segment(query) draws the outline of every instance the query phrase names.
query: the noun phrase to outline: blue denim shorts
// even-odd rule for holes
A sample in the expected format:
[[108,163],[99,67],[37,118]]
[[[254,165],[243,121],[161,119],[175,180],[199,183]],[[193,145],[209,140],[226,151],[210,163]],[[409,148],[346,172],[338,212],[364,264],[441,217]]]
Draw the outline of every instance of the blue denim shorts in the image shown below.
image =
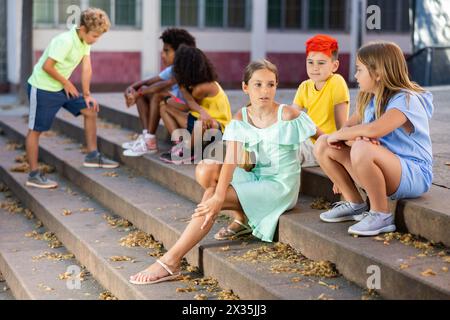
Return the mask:
[[424,163],[415,160],[398,157],[400,160],[402,169],[401,180],[398,190],[394,194],[389,197],[392,200],[398,200],[408,198],[417,198],[427,192],[430,188],[432,183],[433,177],[432,167]]
[[38,132],[42,132],[49,131],[58,112],[62,107],[77,117],[81,115],[81,111],[87,108],[85,101],[83,97],[68,99],[64,90],[57,92],[51,92],[35,88],[28,84],[28,95],[30,103],[29,125],[29,129]]

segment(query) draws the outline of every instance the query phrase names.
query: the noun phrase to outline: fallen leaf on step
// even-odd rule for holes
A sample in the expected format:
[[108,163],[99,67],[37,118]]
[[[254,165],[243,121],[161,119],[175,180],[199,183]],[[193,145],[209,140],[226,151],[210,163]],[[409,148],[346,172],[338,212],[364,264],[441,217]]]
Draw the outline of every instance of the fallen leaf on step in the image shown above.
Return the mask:
[[196,300],[206,300],[209,298],[204,294],[197,294],[199,295],[195,295],[194,298]]
[[79,211],[83,213],[89,212],[93,212],[96,210],[93,208],[81,208]]
[[221,251],[225,251],[223,252],[228,251],[230,250],[230,247],[228,246],[224,247],[223,248],[222,246]]
[[436,274],[432,269],[428,269],[424,271],[420,274],[423,276],[427,276],[425,277],[432,276],[436,276]]
[[115,172],[105,172],[107,173],[103,173],[102,176],[114,178],[119,177],[119,176],[120,175]]
[[64,216],[68,216],[72,215],[72,211],[68,210],[69,209],[64,209],[62,215]]
[[400,269],[405,269],[409,268],[409,265],[407,264],[401,264],[400,267]]
[[8,151],[14,151],[18,149],[22,149],[25,147],[21,144],[20,144],[13,142],[9,142],[8,144],[7,142],[6,149]]
[[188,287],[186,288],[177,288],[176,291],[178,293],[182,293],[193,292],[197,291],[197,289],[193,287]]
[[444,256],[443,258],[444,262],[450,263],[450,256]]
[[302,281],[302,278],[298,277],[295,277],[290,280],[294,283],[297,283]]
[[385,238],[378,236],[373,239],[376,241],[383,241],[384,243],[385,239]]
[[50,287],[43,284],[39,284],[38,286],[39,288],[44,290],[45,291],[49,291],[47,292],[54,291],[54,289]]
[[448,272],[449,268],[448,270],[448,267],[442,267],[442,271],[444,272]]
[[450,162],[446,162],[445,164],[446,166],[450,166]]
[[118,298],[113,295],[108,291],[104,291],[106,292],[102,292],[99,296],[99,300],[118,300]]
[[113,256],[109,258],[110,261],[115,262],[120,262],[130,261],[134,260],[130,257],[124,256]]

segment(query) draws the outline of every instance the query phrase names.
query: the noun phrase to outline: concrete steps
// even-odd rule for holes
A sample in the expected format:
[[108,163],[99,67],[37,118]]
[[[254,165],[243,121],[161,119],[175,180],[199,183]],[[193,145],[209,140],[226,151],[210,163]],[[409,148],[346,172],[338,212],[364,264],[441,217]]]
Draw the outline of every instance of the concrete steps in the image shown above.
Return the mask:
[[12,294],[10,289],[1,273],[0,274],[0,301],[10,301],[15,300],[14,296]]
[[[14,297],[19,300],[97,300],[105,290],[81,267],[79,262],[64,248],[51,249],[46,242],[25,236],[33,231],[43,235],[47,230],[43,227],[36,228],[37,221],[34,217],[31,221],[22,214],[12,214],[0,208],[0,269],[6,282],[1,284],[1,290],[0,299],[9,300]],[[60,275],[64,275],[67,271],[69,276],[75,274],[71,278],[59,279]],[[46,253],[53,253],[52,259],[47,259],[42,256]],[[0,193],[0,203],[7,200],[3,193]],[[75,282],[81,273],[83,281],[79,280],[79,287]],[[3,287],[8,283],[9,290],[3,293]],[[63,260],[55,260],[60,258]]]
[[[194,208],[195,204],[143,178],[138,177],[127,168],[113,170],[117,178],[105,176],[105,171],[80,168],[83,157],[79,151],[78,144],[68,144],[63,137],[52,136],[42,138],[41,149],[42,159],[56,168],[64,177],[52,177],[61,183],[59,190],[69,189],[74,190],[80,195],[85,192],[100,203],[82,204],[102,212],[108,209],[132,222],[134,226],[153,236],[167,247],[172,246],[182,233]],[[339,276],[331,279],[298,274],[300,272],[282,272],[276,275],[270,270],[275,266],[283,265],[283,270],[295,268],[303,268],[313,262],[299,255],[301,261],[274,259],[263,261],[245,258],[248,252],[275,250],[275,244],[263,244],[255,240],[218,242],[212,239],[212,234],[228,222],[223,221],[215,226],[213,232],[203,241],[192,250],[187,259],[191,265],[200,267],[205,276],[211,276],[218,280],[222,287],[231,288],[242,299],[310,299],[325,298],[342,299],[361,299],[367,292]],[[48,193],[22,187],[27,175],[10,173],[7,168],[13,164],[14,154],[4,152],[1,157],[1,174],[6,176],[7,184],[23,198],[32,203],[49,221],[62,220],[51,229],[59,231],[61,240],[74,252],[80,245],[89,241],[89,247],[80,251],[80,262],[87,259],[86,265],[103,286],[122,299],[143,297],[134,295],[125,287],[115,287],[110,282],[117,277],[110,273],[105,274],[106,266],[101,273],[97,268],[100,262],[93,263],[91,268],[87,263],[96,259],[89,251],[93,250],[93,240],[83,239],[94,234],[98,237],[106,232],[107,228],[100,228],[101,219],[86,222],[87,218],[94,219],[91,215],[82,217],[83,221],[72,227],[69,226],[69,219],[77,219],[75,215],[67,217],[58,216],[62,206],[70,208],[78,208],[81,204],[75,203],[73,197],[58,197],[59,207],[55,208],[56,201]],[[14,126],[17,137],[24,134],[24,127],[18,123]],[[143,268],[134,265],[126,270],[128,275]],[[100,238],[104,245],[118,241]],[[83,192],[65,180],[66,179],[83,188]],[[141,260],[150,263],[151,257]],[[138,291],[152,288],[133,288]],[[174,294],[173,290],[167,294]]]
[[[123,157],[121,143],[129,140],[131,132],[127,130],[112,126],[106,123],[101,123],[98,134],[100,147],[105,154],[136,170],[143,176],[157,182],[171,190],[196,202],[202,198],[202,191],[199,185],[194,181],[194,166],[176,166],[164,164],[158,159],[158,155],[135,158]],[[436,243],[442,243],[450,248],[450,200],[442,202],[442,199],[450,199],[450,190],[432,185],[430,192],[420,198],[397,201],[391,201],[391,206],[396,214],[396,224],[399,231],[406,232],[423,237]],[[333,202],[340,200],[332,192],[332,183],[320,168],[304,168],[302,172],[300,194],[316,197],[323,197]],[[55,122],[55,129],[79,141],[83,134],[81,119],[77,119],[66,113],[61,113]],[[168,146],[162,141],[159,145],[161,150],[168,150]]]
[[[366,269],[372,265],[380,268],[381,289],[379,291],[383,297],[394,299],[448,299],[450,295],[450,280],[448,272],[442,271],[449,265],[443,260],[450,254],[447,248],[422,256],[420,250],[391,241],[388,246],[371,239],[355,239],[347,235],[348,224],[324,224],[320,222],[318,216],[320,212],[309,208],[310,199],[302,194],[297,209],[280,219],[279,240],[290,244],[301,251],[309,258],[320,260],[328,260],[334,263],[342,274],[364,288],[370,275]],[[145,231],[154,235],[159,239],[158,232],[164,237],[169,238],[166,233],[159,230],[154,221],[147,223],[141,220],[143,215],[130,205],[138,198],[142,199],[142,194],[136,197],[136,190],[145,190],[140,183],[149,183],[141,178],[136,178],[138,188],[133,188],[121,179],[114,180],[114,184],[97,173],[80,169],[82,157],[78,151],[78,145],[68,145],[62,151],[60,146],[64,138],[48,137],[41,144],[43,151],[41,155],[45,161],[53,164],[71,180],[80,185],[89,193],[105,205],[118,208],[121,214]],[[173,191],[181,190],[182,195],[196,202],[201,195],[201,190],[194,180],[192,167],[186,166],[179,167],[166,165],[160,162],[153,156],[134,159],[122,159],[131,167],[137,168],[147,178],[164,181],[164,175],[171,175],[171,179],[166,178],[165,184]],[[125,130],[114,128],[102,128],[99,133],[101,149],[121,160],[119,145],[127,134]],[[23,139],[26,129],[21,119],[16,119],[2,125],[6,133],[11,137]],[[75,121],[66,120],[63,115],[58,121],[68,126],[64,132],[76,131],[80,129]],[[203,257],[204,270],[207,275],[208,266]],[[180,188],[185,183],[190,181],[190,187]],[[189,262],[194,261],[199,257],[188,257]],[[153,169],[142,170],[150,165],[154,165]],[[129,190],[129,195],[125,196],[122,190]],[[432,269],[432,276],[425,271]],[[120,177],[128,174],[119,172]],[[177,236],[168,241],[174,241]],[[91,176],[87,180],[84,176]],[[159,194],[156,199],[162,198]],[[229,286],[236,290],[234,286]]]
[[[362,287],[366,286],[368,277],[367,268],[371,266],[378,266],[383,276],[380,292],[383,297],[394,299],[400,298],[405,299],[417,298],[428,299],[434,298],[443,299],[450,298],[450,279],[447,272],[440,272],[439,276],[426,277],[420,274],[427,270],[442,271],[446,264],[441,257],[434,255],[413,262],[409,257],[419,255],[422,251],[400,244],[391,244],[387,250],[385,244],[368,239],[354,239],[348,236],[347,231],[350,224],[329,225],[321,223],[318,217],[320,212],[310,209],[308,205],[301,205],[302,200],[307,204],[307,197],[302,196],[296,212],[281,217],[279,229],[279,241],[290,244],[311,259],[332,261],[346,278],[350,279]],[[195,202],[200,200],[203,190],[195,183],[193,166],[175,166],[163,164],[154,156],[131,159],[121,156],[120,141],[127,135],[126,130],[105,126],[100,130],[99,137],[105,150],[115,149],[109,155],[133,168],[153,168],[149,170],[139,170],[141,174],[160,183]],[[448,237],[445,226],[450,222],[449,211],[441,211],[445,205],[436,206],[437,202],[427,198],[442,197],[446,190],[434,187],[430,194],[420,199],[402,201],[397,204],[397,224],[401,230],[407,230],[415,235],[434,234],[435,230],[442,235]],[[319,168],[307,169],[308,176],[303,175],[302,182],[309,181],[309,187],[309,192],[321,196],[327,196],[320,192],[326,182],[330,188],[329,181]],[[58,119],[57,127],[65,132],[80,131],[81,127],[77,124],[78,120],[61,115]],[[377,254],[366,259],[364,254],[373,246]],[[328,233],[332,230],[336,237],[330,240]],[[400,269],[400,265],[408,265],[408,270]],[[411,291],[411,283],[420,290]],[[351,256],[355,259],[339,259],[340,257]],[[444,254],[449,255],[447,248],[443,248]],[[415,233],[411,230],[421,230]],[[355,270],[354,265],[360,267]]]

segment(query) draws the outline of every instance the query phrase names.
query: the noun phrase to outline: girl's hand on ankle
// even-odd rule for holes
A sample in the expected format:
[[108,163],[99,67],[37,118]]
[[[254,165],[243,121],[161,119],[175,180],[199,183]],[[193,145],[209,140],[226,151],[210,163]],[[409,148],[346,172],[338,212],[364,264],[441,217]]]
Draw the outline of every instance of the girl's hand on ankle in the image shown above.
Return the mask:
[[206,217],[205,220],[201,228],[201,230],[205,229],[207,226],[215,221],[223,206],[224,200],[215,194],[214,196],[198,205],[192,218]]

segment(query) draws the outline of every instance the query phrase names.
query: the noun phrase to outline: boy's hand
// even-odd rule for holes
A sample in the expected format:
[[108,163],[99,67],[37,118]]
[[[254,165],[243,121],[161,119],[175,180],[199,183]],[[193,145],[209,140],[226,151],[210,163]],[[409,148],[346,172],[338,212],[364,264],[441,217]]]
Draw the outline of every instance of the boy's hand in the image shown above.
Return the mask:
[[98,113],[100,110],[98,102],[91,96],[89,95],[85,96],[84,95],[84,99],[88,108],[89,109],[94,108],[94,110]]
[[78,91],[74,85],[69,81],[67,81],[64,85],[64,90],[66,93],[68,99],[72,98],[76,98],[80,96],[79,92]]

